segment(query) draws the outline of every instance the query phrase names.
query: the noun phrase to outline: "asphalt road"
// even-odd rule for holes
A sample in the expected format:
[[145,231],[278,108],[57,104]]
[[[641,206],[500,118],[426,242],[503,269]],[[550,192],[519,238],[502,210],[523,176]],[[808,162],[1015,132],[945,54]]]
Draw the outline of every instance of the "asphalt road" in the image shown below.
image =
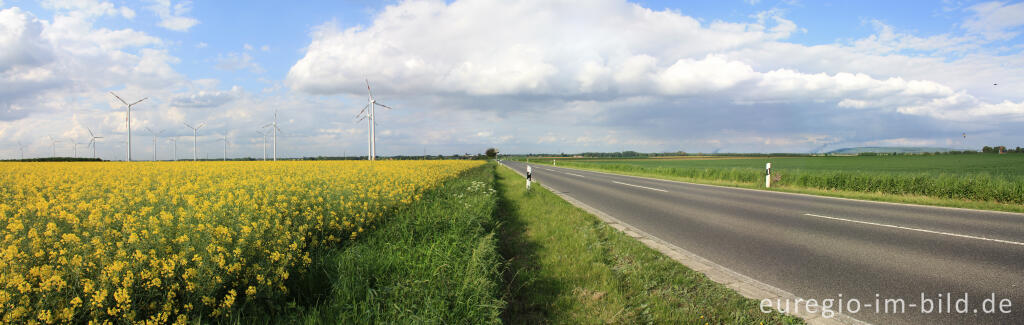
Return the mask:
[[[884,324],[988,323],[999,324],[1024,324],[1024,214],[1018,214],[872,202],[795,194],[711,186],[601,173],[533,164],[534,178],[548,188],[571,197],[661,239],[739,273],[807,299],[832,299],[833,310],[838,310],[839,302],[851,307],[861,306],[859,313],[844,313],[862,321]],[[902,299],[905,310],[899,314],[896,305],[886,314],[885,299]],[[956,302],[967,293],[967,314],[957,313]],[[995,314],[985,314],[985,299],[994,295]],[[504,161],[505,165],[525,173],[525,163]],[[1002,299],[1009,299],[1009,314],[997,312]]]

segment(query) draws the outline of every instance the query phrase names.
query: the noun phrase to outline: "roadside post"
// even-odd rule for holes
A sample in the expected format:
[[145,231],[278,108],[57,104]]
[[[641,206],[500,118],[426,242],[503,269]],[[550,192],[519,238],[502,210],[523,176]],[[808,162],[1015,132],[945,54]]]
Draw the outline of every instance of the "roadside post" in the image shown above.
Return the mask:
[[771,163],[766,163],[766,176],[765,180],[766,188],[770,188],[771,182]]
[[532,168],[528,165],[527,164],[526,181],[526,190],[530,190],[532,179]]
[[553,166],[557,166],[556,160],[554,159],[552,160]]

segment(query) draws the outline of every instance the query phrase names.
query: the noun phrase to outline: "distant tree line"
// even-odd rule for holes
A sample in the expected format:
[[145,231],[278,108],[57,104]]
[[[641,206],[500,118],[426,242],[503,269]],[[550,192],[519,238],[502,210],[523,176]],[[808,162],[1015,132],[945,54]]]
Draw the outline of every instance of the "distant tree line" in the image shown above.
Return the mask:
[[70,162],[93,161],[93,162],[104,161],[99,158],[83,158],[61,157],[50,157],[46,158],[38,158],[18,159],[0,160],[0,161],[13,162]]
[[996,146],[992,147],[988,146],[984,146],[982,149],[982,153],[1024,153],[1024,148],[1019,147],[1019,146],[1014,149],[1008,149],[1004,146]]

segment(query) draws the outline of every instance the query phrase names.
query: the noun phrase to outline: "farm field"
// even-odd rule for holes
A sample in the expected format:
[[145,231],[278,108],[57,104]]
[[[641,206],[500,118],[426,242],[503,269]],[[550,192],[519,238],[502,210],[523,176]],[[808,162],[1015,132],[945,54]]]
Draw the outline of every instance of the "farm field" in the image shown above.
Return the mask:
[[[788,190],[812,190],[816,194],[831,192],[868,193],[884,200],[892,200],[892,196],[912,196],[922,198],[912,202],[1016,211],[1024,204],[1024,155],[971,154],[966,155],[837,156],[821,157],[773,157],[705,159],[560,159],[557,166],[582,168],[656,177],[667,177],[680,180],[752,187],[764,187],[764,164],[771,161],[775,178],[773,188]],[[964,204],[962,202],[979,202],[992,203],[986,205]],[[530,160],[537,163],[552,164],[551,160]],[[940,202],[928,202],[928,198],[946,201]],[[843,195],[868,199],[863,195]]]
[[[1010,176],[1024,175],[1024,155],[1008,154],[1004,155],[984,154],[959,154],[957,155],[908,155],[886,156],[828,156],[806,157],[766,157],[710,158],[690,159],[686,158],[664,159],[582,159],[578,161],[598,165],[619,164],[647,167],[682,168],[748,168],[762,170],[767,162],[771,162],[776,170],[828,171],[875,172],[953,174],[984,174]],[[577,160],[564,160],[575,162]]]
[[232,319],[243,304],[251,308],[280,305],[290,295],[289,280],[304,274],[321,251],[364,236],[396,210],[419,201],[423,193],[483,163],[468,161],[404,161],[370,162],[320,162],[92,163],[0,163],[0,311],[3,323],[106,322],[185,322],[197,319]]

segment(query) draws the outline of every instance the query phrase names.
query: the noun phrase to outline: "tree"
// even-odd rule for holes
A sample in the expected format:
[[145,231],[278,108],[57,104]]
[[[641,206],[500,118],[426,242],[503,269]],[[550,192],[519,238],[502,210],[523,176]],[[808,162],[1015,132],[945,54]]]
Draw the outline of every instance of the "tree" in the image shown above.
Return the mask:
[[485,153],[488,158],[493,159],[497,156],[498,152],[499,153],[497,149],[493,148],[488,148]]
[[982,148],[982,152],[985,153],[991,153],[993,152],[993,148],[989,146],[985,146]]

